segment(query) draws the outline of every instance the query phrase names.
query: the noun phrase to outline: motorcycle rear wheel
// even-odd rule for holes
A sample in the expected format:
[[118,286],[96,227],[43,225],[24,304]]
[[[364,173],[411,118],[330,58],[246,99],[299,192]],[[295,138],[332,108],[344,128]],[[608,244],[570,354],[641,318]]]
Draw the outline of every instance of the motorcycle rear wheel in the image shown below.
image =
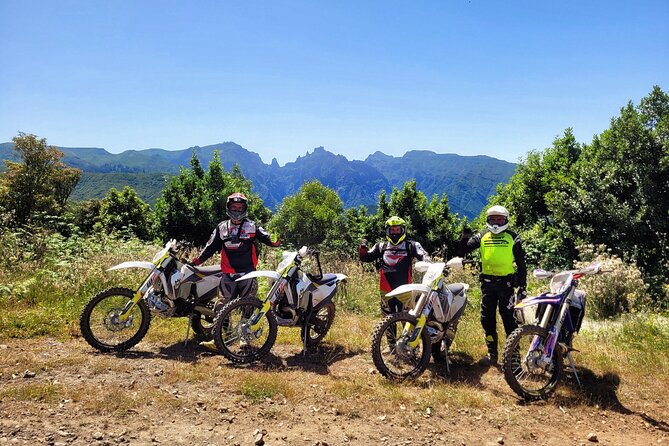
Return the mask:
[[[506,340],[502,356],[502,368],[506,382],[517,395],[526,400],[546,399],[553,392],[560,381],[563,373],[563,355],[559,344],[555,346],[550,364],[543,368],[538,362],[543,354],[544,345],[548,337],[548,331],[538,326],[532,325],[526,325],[516,329]],[[535,340],[539,341],[537,346],[531,347]]]
[[301,329],[301,339],[305,340],[305,333],[306,335],[306,343],[308,347],[313,347],[319,344],[328,332],[334,320],[336,311],[334,303],[331,302],[321,307],[317,310],[313,312],[309,319]]
[[[392,314],[383,319],[373,331],[371,348],[373,361],[376,367],[382,375],[389,379],[399,381],[417,378],[423,373],[430,361],[432,344],[428,331],[424,328],[421,332],[418,345],[413,348],[407,344],[409,336],[414,329],[418,319],[406,312]],[[409,333],[402,335],[404,327],[407,322],[410,326]]]
[[225,305],[216,315],[212,331],[212,336],[219,352],[229,360],[235,363],[248,363],[259,360],[269,353],[276,340],[278,329],[278,325],[273,312],[269,311],[262,317],[259,327],[255,330],[250,329],[250,318],[262,308],[262,303],[256,297],[247,297],[234,300]]
[[114,287],[103,291],[91,298],[82,311],[80,318],[80,328],[83,338],[93,347],[102,352],[120,352],[130,349],[142,340],[149,328],[151,316],[147,303],[142,299],[130,310],[130,314],[127,320],[123,322],[117,319],[125,305],[133,298],[135,292],[129,288]]

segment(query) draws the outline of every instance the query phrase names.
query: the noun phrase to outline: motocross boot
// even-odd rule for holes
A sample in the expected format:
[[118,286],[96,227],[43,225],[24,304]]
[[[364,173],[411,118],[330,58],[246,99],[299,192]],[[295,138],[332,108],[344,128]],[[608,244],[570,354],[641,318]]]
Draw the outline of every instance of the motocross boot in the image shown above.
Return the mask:
[[491,336],[486,336],[486,344],[488,352],[486,356],[479,361],[480,365],[488,367],[493,366],[497,366],[498,364],[497,339]]

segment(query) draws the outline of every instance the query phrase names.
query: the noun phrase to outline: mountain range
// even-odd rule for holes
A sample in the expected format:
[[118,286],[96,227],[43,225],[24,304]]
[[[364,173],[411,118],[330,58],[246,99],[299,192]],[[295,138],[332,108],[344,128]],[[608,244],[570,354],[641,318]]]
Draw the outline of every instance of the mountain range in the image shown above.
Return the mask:
[[[225,142],[218,144],[173,151],[161,149],[128,150],[118,154],[112,154],[101,148],[79,148],[57,147],[64,153],[63,162],[84,172],[70,199],[77,200],[104,197],[112,186],[121,189],[126,185],[132,186],[147,203],[154,204],[164,186],[166,176],[177,174],[180,167],[188,167],[194,150],[205,170],[217,151],[223,166],[228,171],[237,163],[243,174],[253,182],[253,187],[267,206],[274,209],[286,196],[294,194],[304,182],[315,179],[336,191],[346,207],[362,205],[375,207],[380,190],[391,192],[393,187],[401,189],[406,181],[416,179],[418,189],[430,199],[432,195],[446,193],[452,211],[471,218],[477,215],[486,204],[488,196],[494,193],[497,184],[507,182],[515,170],[516,164],[486,156],[463,156],[452,154],[440,154],[424,150],[407,151],[402,157],[390,156],[378,151],[368,156],[364,161],[348,159],[319,147],[280,167],[275,158],[270,164],[265,164],[257,153],[249,151],[234,142]],[[13,143],[1,143],[0,148],[0,159],[14,159]]]

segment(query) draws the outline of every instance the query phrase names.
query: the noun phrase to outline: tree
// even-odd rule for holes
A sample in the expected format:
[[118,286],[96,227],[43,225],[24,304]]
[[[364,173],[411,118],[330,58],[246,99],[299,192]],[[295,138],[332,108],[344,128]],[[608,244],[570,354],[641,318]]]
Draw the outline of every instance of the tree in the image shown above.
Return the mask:
[[96,199],[82,201],[69,204],[67,214],[74,225],[82,232],[86,234],[92,233],[97,222],[98,224],[100,217],[100,211],[102,204],[102,200]]
[[60,215],[63,211],[67,200],[81,176],[81,170],[65,166],[61,161],[63,154],[52,146],[47,146],[46,139],[39,139],[33,134],[19,133],[18,137],[13,137],[14,149],[19,154],[20,162],[5,161],[7,170],[0,178],[0,206],[13,215],[13,224],[23,224],[32,222],[38,214],[49,215]]
[[630,102],[620,110],[620,115],[612,119],[609,129],[594,137],[591,144],[577,144],[570,129],[549,148],[541,152],[533,152],[522,162],[508,184],[498,188],[496,196],[490,198],[491,203],[506,205],[512,215],[512,225],[519,230],[525,241],[529,261],[544,267],[570,267],[580,254],[576,247],[580,245],[604,245],[614,254],[627,261],[637,263],[656,297],[663,298],[662,284],[667,282],[669,275],[669,137],[669,95],[656,86],[637,106]]
[[333,241],[341,238],[344,228],[342,219],[343,205],[341,200],[335,191],[324,186],[319,182],[316,180],[303,184],[295,195],[285,197],[269,224],[272,230],[278,233],[285,244],[295,247],[299,247],[303,245],[314,246],[321,244],[328,238]]
[[102,201],[100,206],[99,223],[96,224],[97,227],[108,232],[118,231],[134,235],[142,239],[148,239],[150,235],[150,224],[151,218],[149,205],[143,202],[134,189],[127,186],[121,191],[112,188],[108,194]]

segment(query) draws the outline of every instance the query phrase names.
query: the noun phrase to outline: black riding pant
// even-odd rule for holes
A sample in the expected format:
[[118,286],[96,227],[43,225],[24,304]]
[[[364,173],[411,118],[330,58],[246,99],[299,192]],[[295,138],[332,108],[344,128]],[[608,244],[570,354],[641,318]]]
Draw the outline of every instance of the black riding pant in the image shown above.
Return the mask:
[[223,274],[219,287],[219,298],[215,305],[215,311],[217,311],[229,302],[235,299],[246,297],[256,297],[258,286],[257,279],[254,278],[238,282],[235,280],[244,274],[239,273],[237,274]]
[[513,301],[514,291],[511,281],[504,278],[482,278],[481,287],[482,292],[481,311],[481,323],[485,333],[488,351],[492,356],[497,357],[498,339],[496,325],[496,313],[498,308],[504,327],[507,336],[518,327],[513,312],[513,307],[509,308]]

